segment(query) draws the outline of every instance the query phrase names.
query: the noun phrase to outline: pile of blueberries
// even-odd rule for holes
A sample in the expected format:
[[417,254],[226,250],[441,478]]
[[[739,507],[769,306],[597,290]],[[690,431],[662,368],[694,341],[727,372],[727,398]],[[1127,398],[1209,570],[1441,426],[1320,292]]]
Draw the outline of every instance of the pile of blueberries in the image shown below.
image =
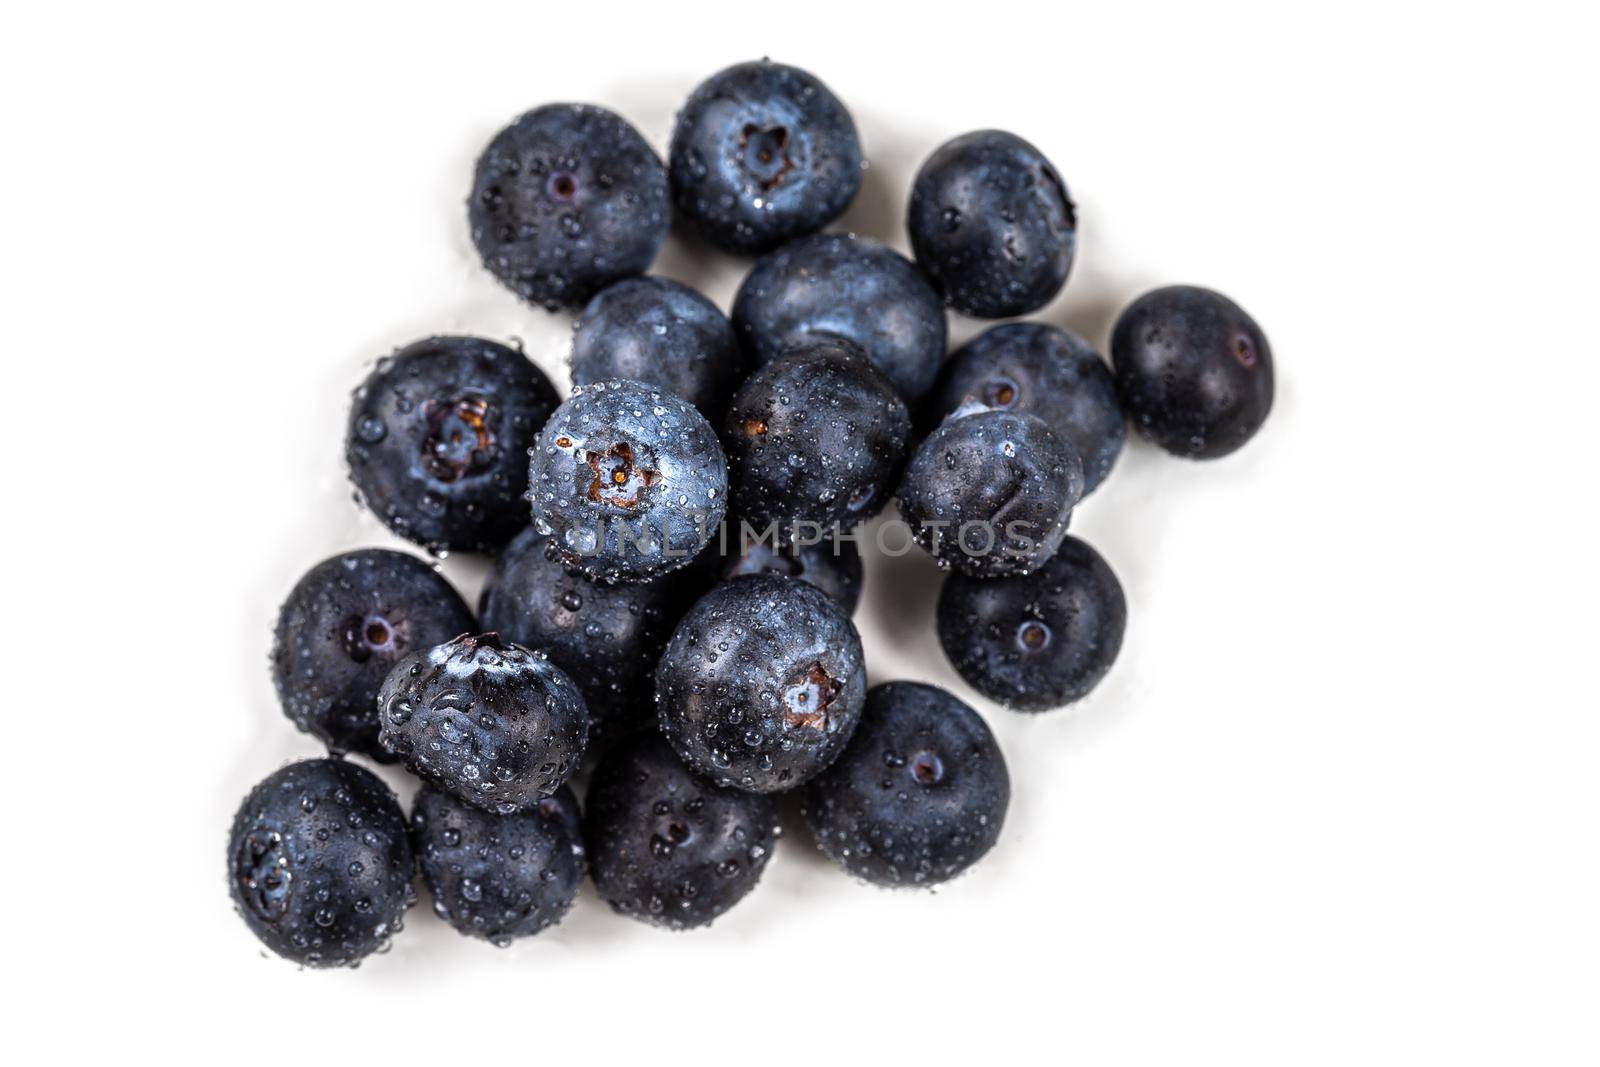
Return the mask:
[[[1144,294],[1122,313],[1111,338],[1111,367],[1078,335],[1041,322],[995,325],[946,360],[946,308],[983,319],[1026,315],[1062,290],[1075,252],[1075,209],[1057,169],[1025,139],[990,129],[942,145],[916,174],[906,221],[915,262],[864,236],[818,232],[852,203],[865,165],[851,116],[827,87],[806,71],[762,60],[725,69],[697,87],[677,117],[666,166],[623,118],[595,105],[550,104],[526,113],[492,139],[479,160],[468,204],[472,237],[488,271],[527,302],[579,312],[570,357],[575,390],[566,401],[522,352],[474,336],[431,336],[381,359],[353,396],[345,455],[357,495],[394,533],[431,551],[497,554],[476,614],[427,560],[385,548],[348,552],[313,566],[290,592],[277,620],[271,672],[286,715],[333,754],[290,764],[258,783],[236,812],[228,848],[228,886],[241,917],[272,952],[309,966],[352,965],[388,945],[412,902],[418,866],[439,915],[462,933],[504,945],[561,920],[586,873],[615,912],[674,930],[706,925],[754,889],[779,837],[778,798],[792,793],[820,850],[857,879],[884,886],[933,886],[965,871],[997,842],[1010,799],[1007,765],[983,718],[951,693],[913,680],[868,687],[861,643],[851,618],[862,587],[859,526],[896,498],[905,534],[949,571],[937,605],[937,637],[957,671],[978,692],[1009,708],[1037,713],[1083,698],[1109,670],[1121,646],[1127,608],[1117,578],[1092,547],[1066,533],[1072,509],[1109,475],[1128,423],[1172,454],[1211,459],[1238,449],[1263,424],[1273,397],[1272,359],[1265,337],[1244,310],[1216,292],[1178,285]],[[694,289],[646,274],[674,216],[717,249],[757,257],[727,316]],[[344,754],[403,764],[423,781],[409,821],[389,787]],[[583,811],[568,781],[589,767]]]

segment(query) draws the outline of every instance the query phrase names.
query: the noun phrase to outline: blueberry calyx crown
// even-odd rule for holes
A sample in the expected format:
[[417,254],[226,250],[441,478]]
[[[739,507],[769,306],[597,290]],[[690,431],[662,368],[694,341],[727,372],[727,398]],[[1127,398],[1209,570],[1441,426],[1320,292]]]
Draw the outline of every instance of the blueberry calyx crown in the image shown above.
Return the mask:
[[661,476],[659,471],[648,467],[636,459],[632,446],[625,442],[619,442],[602,452],[588,451],[583,456],[588,470],[587,476],[580,466],[580,479],[588,478],[585,496],[592,502],[602,502],[629,509],[637,508],[643,502],[645,493],[654,486]]
[[423,446],[423,457],[430,475],[443,482],[455,482],[488,469],[495,455],[494,437],[487,425],[489,409],[488,402],[477,396],[448,401],[429,400],[424,406],[423,412],[429,431]]
[[781,692],[781,698],[785,706],[784,725],[790,728],[800,727],[826,731],[829,723],[828,709],[842,687],[819,662],[812,664],[786,685]]
[[785,176],[797,166],[787,151],[791,139],[789,130],[783,125],[762,127],[755,124],[746,124],[741,131],[741,158],[743,167],[756,181],[762,191],[769,191],[782,183]]
[[277,831],[259,827],[244,837],[235,856],[235,875],[243,890],[241,897],[251,912],[264,922],[274,923],[288,911],[292,887],[292,875],[288,865],[288,857],[284,854],[282,837]]
[[356,663],[366,663],[375,652],[394,650],[396,643],[396,635],[394,627],[387,618],[377,614],[365,616],[353,616],[346,620],[343,630],[345,650],[350,659]]

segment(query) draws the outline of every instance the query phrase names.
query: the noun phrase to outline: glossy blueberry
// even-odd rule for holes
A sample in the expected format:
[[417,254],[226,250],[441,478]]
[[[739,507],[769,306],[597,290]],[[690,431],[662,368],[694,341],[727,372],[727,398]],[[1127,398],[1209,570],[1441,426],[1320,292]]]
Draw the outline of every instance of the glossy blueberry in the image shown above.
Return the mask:
[[1126,427],[1111,370],[1087,342],[1073,332],[1040,323],[1007,323],[989,328],[953,354],[944,366],[923,413],[925,425],[931,429],[963,405],[974,402],[990,408],[1038,416],[1072,444],[1083,462],[1086,496],[1108,475],[1124,444]]
[[983,857],[998,840],[1010,800],[1010,783],[1005,760],[990,730],[976,711],[943,689],[915,682],[894,682],[874,687],[868,694],[859,730],[841,757],[802,791],[803,814],[821,850],[843,869],[861,879],[884,887],[931,887],[959,875]]
[[317,564],[298,581],[279,610],[271,656],[272,677],[284,712],[299,729],[323,740],[336,755],[355,750],[386,763],[394,758],[378,744],[379,720],[376,698],[386,675],[399,659],[415,650],[430,647],[475,629],[472,614],[457,592],[428,563],[407,554],[380,549],[347,552]]
[[940,594],[936,621],[940,643],[953,666],[971,686],[991,699],[1019,711],[1042,711],[1076,701],[1091,691],[1109,671],[1121,647],[1126,621],[1126,603],[1120,583],[1103,558],[1085,542],[1069,535],[1049,562],[1029,576],[981,580],[958,574],[949,576]]
[[1193,286],[1172,286],[1148,292],[1123,311],[1112,335],[1112,361],[1123,402],[1137,430],[1168,452],[1192,459],[1220,458],[1238,449],[1260,429],[1271,409],[1274,393],[1273,361],[1268,341],[1253,319],[1233,301],[1218,293]]
[[914,403],[930,389],[945,353],[947,325],[939,297],[914,264],[877,241],[852,235],[820,234],[792,241],[758,261],[740,287],[733,305],[732,320],[743,344],[758,366],[771,362],[795,341],[823,333],[855,343],[889,377],[909,405]]
[[228,881],[235,909],[263,945],[280,956],[311,967],[353,966],[383,947],[401,930],[403,913],[414,902],[413,859],[404,813],[390,788],[368,770],[338,759],[309,759],[287,765],[264,779],[245,797],[234,818],[228,844]]
[[842,103],[817,78],[800,69],[764,60],[735,65],[709,78],[694,91],[678,116],[669,152],[669,172],[676,207],[712,244],[734,253],[761,253],[791,238],[819,230],[845,210],[861,183],[862,157],[854,123]]
[[1058,172],[1032,144],[1010,133],[989,129],[963,135],[944,144],[925,161],[914,180],[908,210],[908,232],[917,261],[952,308],[976,317],[997,318],[1025,314],[1047,304],[1065,285],[1076,247],[1076,209]]
[[517,938],[532,936],[561,921],[573,902],[585,871],[578,802],[566,785],[525,811],[504,815],[490,814],[428,784],[418,793],[412,818],[413,841],[423,880],[432,896],[434,911],[463,935],[480,938],[504,948]]
[[648,270],[670,225],[670,204],[665,168],[651,147],[631,125],[610,110],[585,104],[549,104],[528,112],[494,136],[478,161],[468,207],[472,238],[486,268],[523,300],[552,309],[580,307],[607,284]]
[[531,528],[518,535],[496,561],[483,590],[480,611],[483,629],[514,643],[546,653],[554,664],[570,677],[583,694],[590,719],[590,746],[602,745],[637,728],[654,728],[653,677],[655,665],[680,615],[693,603],[697,575],[681,572],[641,583],[608,584],[591,581],[576,567],[566,562],[550,539]]
[[663,733],[690,768],[720,784],[764,794],[794,788],[820,772],[840,753],[856,727],[867,684],[859,635],[838,603],[816,587],[793,578],[763,575],[741,577],[718,585],[698,601],[678,625],[656,670],[656,697]]
[[637,381],[610,379],[586,385],[551,415],[530,462],[533,526],[552,538],[562,555],[591,578],[608,581],[643,581],[685,566],[710,541],[726,511],[727,485],[724,457],[713,428],[691,404],[673,394]]
[[834,338],[812,337],[802,340],[752,373],[735,395],[723,425],[722,437],[728,464],[730,507],[759,527],[773,521],[788,527],[798,523],[854,525],[875,515],[891,495],[892,481],[902,462],[911,425],[907,409],[887,377],[854,344]]
[[546,376],[518,351],[475,337],[434,337],[414,343],[379,361],[369,377],[354,391],[345,446],[349,472],[359,498],[393,533],[433,550],[492,551],[505,543],[525,524],[523,499],[528,489],[526,456],[559,398]]
[[665,278],[653,276],[623,280],[598,293],[589,303],[578,320],[571,353],[572,379],[578,387],[609,378],[634,379],[664,389],[689,401],[714,425],[720,421],[743,370],[744,357],[730,322],[710,300],[689,287]]
[[726,525],[717,562],[717,579],[725,581],[743,575],[771,574],[799,579],[827,593],[850,615],[859,603],[863,581],[863,566],[856,540],[832,536],[832,530],[820,534],[820,540],[783,538],[775,528],[769,537],[767,527],[730,519]]
[[401,758],[414,774],[485,810],[504,815],[525,810],[552,793],[576,770],[587,742],[588,716],[578,687],[544,655],[487,635],[461,637],[406,657],[393,669],[380,692],[381,744]]
[[778,832],[775,803],[770,797],[718,787],[687,769],[658,735],[644,735],[605,756],[590,783],[583,826],[592,875],[599,894],[615,912],[664,928],[684,930],[707,925],[747,895],[757,883],[771,855]]
[[979,408],[950,417],[920,445],[907,466],[898,491],[901,515],[939,564],[978,577],[1028,573],[1048,560],[1064,536],[1072,509],[1081,496],[1084,484],[1080,460],[1070,444],[1036,416]]

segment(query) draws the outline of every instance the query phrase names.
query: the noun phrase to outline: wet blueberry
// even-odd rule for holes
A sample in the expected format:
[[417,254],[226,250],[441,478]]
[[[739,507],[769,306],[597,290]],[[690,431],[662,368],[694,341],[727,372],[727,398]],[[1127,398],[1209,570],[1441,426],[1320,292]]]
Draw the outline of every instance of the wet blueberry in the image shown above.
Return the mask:
[[394,758],[378,744],[379,720],[376,698],[386,675],[398,660],[414,650],[430,647],[476,628],[471,612],[451,585],[426,562],[406,554],[380,548],[342,553],[315,566],[298,581],[279,610],[271,656],[272,677],[284,712],[298,728],[323,740],[335,754],[354,750],[387,763]]

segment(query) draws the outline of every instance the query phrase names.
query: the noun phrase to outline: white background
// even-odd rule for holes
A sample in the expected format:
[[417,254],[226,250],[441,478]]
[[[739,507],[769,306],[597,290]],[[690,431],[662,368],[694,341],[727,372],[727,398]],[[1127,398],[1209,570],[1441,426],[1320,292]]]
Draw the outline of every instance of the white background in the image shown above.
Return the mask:
[[[491,6],[105,6],[0,15],[6,419],[6,679],[4,900],[8,1043],[26,1058],[67,1048],[279,1065],[338,1052],[343,1062],[673,1062],[1059,1060],[1088,1064],[1593,1064],[1600,1056],[1600,896],[1595,508],[1597,316],[1594,32],[1571,5],[1010,4],[539,4]],[[1057,162],[1081,208],[1081,253],[1065,294],[1039,315],[1104,343],[1118,307],[1149,286],[1182,280],[1223,289],[1260,319],[1277,358],[1278,402],[1264,433],[1235,457],[1201,466],[1135,443],[1074,523],[1121,574],[1131,606],[1125,651],[1110,678],[1080,707],[1028,718],[978,700],[941,660],[929,619],[939,575],[922,559],[871,559],[860,624],[874,681],[916,677],[950,687],[985,713],[1008,755],[1016,792],[1001,845],[977,870],[935,894],[890,893],[851,883],[791,828],[757,892],[707,932],[672,935],[612,916],[588,890],[565,924],[507,952],[461,939],[419,906],[392,951],[354,972],[310,973],[265,957],[227,904],[223,844],[234,805],[255,779],[317,748],[278,714],[265,663],[275,606],[302,570],[334,551],[394,541],[351,505],[340,458],[347,393],[381,352],[431,331],[516,338],[562,386],[569,320],[522,307],[474,262],[462,208],[476,151],[520,110],[555,99],[615,107],[663,150],[676,106],[704,75],[762,53],[814,70],[853,108],[872,167],[845,225],[905,247],[900,218],[914,166],[948,136],[991,125],[1021,132]],[[656,269],[705,287],[725,308],[743,266],[672,237]],[[451,558],[445,572],[474,597],[482,565]]]

